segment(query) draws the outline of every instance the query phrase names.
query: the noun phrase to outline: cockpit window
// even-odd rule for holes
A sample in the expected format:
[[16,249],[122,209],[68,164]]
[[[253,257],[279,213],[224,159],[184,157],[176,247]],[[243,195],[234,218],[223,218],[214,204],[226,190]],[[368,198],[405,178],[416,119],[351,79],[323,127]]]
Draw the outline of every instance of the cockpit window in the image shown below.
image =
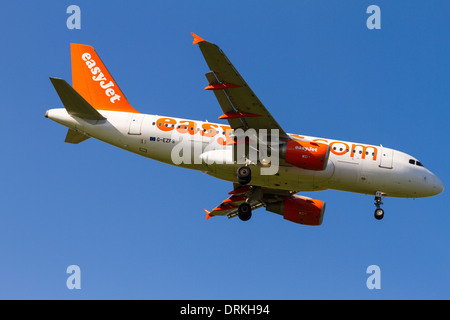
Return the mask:
[[424,165],[420,162],[413,159],[409,159],[409,163],[413,165],[418,165],[416,166],[424,167]]

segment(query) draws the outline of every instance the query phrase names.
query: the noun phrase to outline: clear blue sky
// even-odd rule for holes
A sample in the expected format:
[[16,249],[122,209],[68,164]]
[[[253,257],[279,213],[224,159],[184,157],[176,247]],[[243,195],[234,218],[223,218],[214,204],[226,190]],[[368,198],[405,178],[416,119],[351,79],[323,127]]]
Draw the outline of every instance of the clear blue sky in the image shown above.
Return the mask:
[[[220,46],[278,122],[289,132],[387,146],[416,156],[449,187],[449,140],[450,8],[449,1],[249,1],[11,1],[2,3],[0,14],[1,39],[0,70],[2,151],[0,189],[0,299],[450,299],[449,189],[437,197],[419,199],[384,199],[385,218],[381,221],[373,219],[373,196],[330,191],[305,194],[328,203],[322,227],[297,226],[263,209],[257,210],[247,224],[237,219],[215,218],[206,221],[203,208],[212,209],[225,198],[232,185],[200,173],[166,165],[126,152],[92,139],[77,145],[63,143],[67,129],[43,117],[48,108],[63,107],[48,78],[53,75],[71,81],[69,42],[93,45],[131,103],[139,112],[213,121],[222,113],[212,93],[205,91],[207,66],[198,47],[192,45],[191,31]],[[81,268],[81,290],[66,289],[66,267],[75,264]],[[381,31],[366,28],[367,7],[373,3],[381,7]],[[73,3],[81,7],[81,30],[66,29],[67,7]],[[381,270],[381,290],[368,290],[366,268],[377,264]]]

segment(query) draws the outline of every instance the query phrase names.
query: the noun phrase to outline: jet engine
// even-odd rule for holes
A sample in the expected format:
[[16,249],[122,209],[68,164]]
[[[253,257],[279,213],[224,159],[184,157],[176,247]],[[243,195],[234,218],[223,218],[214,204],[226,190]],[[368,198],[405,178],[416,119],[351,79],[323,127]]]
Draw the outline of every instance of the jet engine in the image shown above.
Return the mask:
[[288,163],[297,167],[310,170],[314,170],[318,171],[325,170],[327,165],[330,149],[329,145],[323,143],[308,141],[291,140],[281,145],[280,154],[281,158],[285,160]]
[[283,215],[284,219],[296,223],[305,225],[316,226],[321,225],[323,218],[325,210],[325,204],[323,201],[302,197],[298,195],[294,195],[290,197],[285,197],[282,201],[274,203],[270,203],[266,205],[266,210],[272,212]]

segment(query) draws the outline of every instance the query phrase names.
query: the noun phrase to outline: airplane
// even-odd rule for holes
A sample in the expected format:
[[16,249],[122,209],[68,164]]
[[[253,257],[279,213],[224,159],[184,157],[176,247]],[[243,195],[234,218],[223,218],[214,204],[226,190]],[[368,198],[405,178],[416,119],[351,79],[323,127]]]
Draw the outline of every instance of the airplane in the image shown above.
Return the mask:
[[233,187],[224,201],[211,210],[205,209],[207,219],[215,216],[238,217],[243,221],[250,220],[253,210],[261,207],[297,224],[317,226],[322,224],[326,205],[323,201],[302,196],[296,193],[332,189],[375,196],[375,219],[382,220],[385,211],[381,208],[383,197],[414,198],[429,197],[442,193],[444,184],[416,158],[403,152],[389,148],[361,143],[286,133],[258,98],[219,47],[191,32],[194,39],[193,44],[198,45],[210,70],[206,75],[208,83],[205,89],[213,92],[223,112],[219,119],[227,120],[228,124],[140,113],[132,107],[92,46],[71,43],[72,86],[62,79],[50,77],[51,81],[64,107],[46,110],[45,117],[69,128],[64,142],[75,144],[81,143],[91,137],[136,154],[165,163],[203,172],[211,176],[233,183]]

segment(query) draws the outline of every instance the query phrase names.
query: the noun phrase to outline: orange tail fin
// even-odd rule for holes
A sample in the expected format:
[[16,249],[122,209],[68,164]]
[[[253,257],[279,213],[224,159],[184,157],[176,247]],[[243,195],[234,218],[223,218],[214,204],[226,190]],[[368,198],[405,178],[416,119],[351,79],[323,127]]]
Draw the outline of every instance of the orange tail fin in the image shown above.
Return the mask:
[[71,43],[71,50],[72,76],[72,85],[75,90],[97,110],[102,110],[117,111],[139,113],[129,103],[117,84],[112,77],[96,52],[92,46]]

